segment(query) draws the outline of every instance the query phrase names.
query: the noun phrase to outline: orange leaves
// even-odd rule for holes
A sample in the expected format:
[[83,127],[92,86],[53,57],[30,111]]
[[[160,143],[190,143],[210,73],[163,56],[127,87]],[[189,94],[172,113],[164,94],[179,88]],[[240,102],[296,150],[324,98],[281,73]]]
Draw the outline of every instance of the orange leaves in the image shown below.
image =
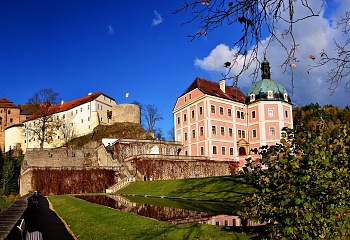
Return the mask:
[[315,56],[314,55],[310,55],[309,58],[312,58],[310,59],[315,60]]
[[202,5],[209,5],[209,1],[202,1],[202,3],[201,1]]

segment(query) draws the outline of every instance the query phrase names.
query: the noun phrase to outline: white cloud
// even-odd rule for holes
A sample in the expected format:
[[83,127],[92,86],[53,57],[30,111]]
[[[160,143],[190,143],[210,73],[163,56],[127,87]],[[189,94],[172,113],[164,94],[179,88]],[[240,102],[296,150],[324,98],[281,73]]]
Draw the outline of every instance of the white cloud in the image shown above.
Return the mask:
[[[304,105],[317,102],[322,105],[327,104],[337,105],[342,107],[346,106],[349,101],[349,96],[344,90],[344,79],[332,95],[329,90],[330,85],[327,74],[331,66],[329,65],[310,70],[310,66],[316,64],[319,57],[319,53],[323,50],[330,53],[334,52],[334,39],[344,42],[343,36],[339,30],[334,28],[331,23],[339,19],[339,14],[344,14],[342,6],[336,9],[332,8],[332,12],[326,16],[338,17],[338,19],[326,18],[321,11],[320,17],[310,18],[300,22],[294,25],[294,33],[296,40],[300,45],[298,49],[296,66],[294,73],[294,87],[293,89],[290,73],[284,71],[280,66],[283,62],[286,56],[282,51],[277,41],[272,42],[267,50],[267,59],[270,63],[272,75],[271,78],[283,84],[290,93],[293,102],[297,105]],[[230,48],[224,44],[218,44],[210,53],[207,57],[195,60],[195,66],[215,74],[224,72],[223,64],[227,61],[230,61],[234,55],[235,49]],[[252,84],[252,78],[250,75],[253,69],[249,69],[246,73],[239,77],[238,85],[244,92],[248,90]],[[232,75],[237,74],[242,64],[239,60],[236,65],[232,69]],[[265,49],[267,41],[263,41],[259,54],[259,59],[263,59],[263,50]],[[315,61],[309,58],[310,55],[316,55]],[[284,27],[280,27],[281,34]],[[287,45],[289,40],[285,38]]]
[[163,19],[161,15],[155,10],[154,11],[155,16],[152,21],[152,26],[156,26],[162,23],[163,21]]
[[114,29],[112,24],[111,24],[107,26],[108,31],[108,35],[109,34],[113,35],[114,33]]

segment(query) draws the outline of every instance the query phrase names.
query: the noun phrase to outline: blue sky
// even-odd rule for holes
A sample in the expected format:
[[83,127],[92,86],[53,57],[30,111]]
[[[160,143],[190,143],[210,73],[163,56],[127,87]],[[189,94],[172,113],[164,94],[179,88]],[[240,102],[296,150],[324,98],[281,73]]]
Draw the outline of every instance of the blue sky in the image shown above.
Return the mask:
[[[177,99],[197,76],[219,82],[222,65],[233,52],[232,45],[235,29],[227,26],[217,29],[208,36],[189,43],[187,35],[197,31],[196,23],[180,26],[191,17],[189,13],[171,14],[175,9],[181,6],[182,1],[166,1],[162,0],[144,1],[129,1],[89,0],[82,1],[52,0],[48,1],[38,0],[0,0],[0,78],[1,82],[0,97],[5,97],[17,104],[24,103],[36,92],[43,88],[51,88],[60,94],[59,98],[67,101],[84,96],[91,92],[100,91],[116,99],[117,103],[125,103],[125,93],[129,92],[128,103],[138,101],[143,104],[155,104],[163,114],[164,120],[156,124],[166,136],[168,131],[173,125],[172,110]],[[303,105],[311,103],[332,104],[345,107],[350,99],[340,86],[336,93],[330,96],[327,89],[325,69],[311,76],[305,72],[308,64],[306,57],[305,62],[301,62],[292,98],[296,105]],[[331,39],[337,34],[332,32],[332,15],[336,16],[341,9],[349,9],[349,0],[343,1],[334,0],[328,4],[324,21],[310,22],[303,26],[304,33],[309,31],[305,28],[316,29],[331,35],[319,38],[328,40],[320,43],[320,48],[331,48]],[[274,79],[280,82],[291,92],[290,75],[282,73],[278,66],[280,57],[277,51],[267,51],[267,56],[272,68]],[[301,51],[306,56],[310,54],[308,44],[315,45],[300,31],[300,41],[305,43]],[[242,92],[247,92],[252,83],[247,73],[239,84]],[[320,49],[314,48],[312,54]]]

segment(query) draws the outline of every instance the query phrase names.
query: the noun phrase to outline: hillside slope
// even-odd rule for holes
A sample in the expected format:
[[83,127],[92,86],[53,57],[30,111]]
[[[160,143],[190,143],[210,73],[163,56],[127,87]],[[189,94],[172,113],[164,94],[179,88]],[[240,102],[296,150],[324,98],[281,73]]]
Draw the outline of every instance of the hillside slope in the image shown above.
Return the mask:
[[139,124],[131,123],[116,123],[112,125],[100,125],[95,128],[93,132],[84,136],[78,137],[73,139],[69,141],[68,145],[75,147],[82,147],[87,144],[91,142],[100,142],[104,138],[132,139],[142,139],[146,140],[149,139],[153,139],[150,133],[143,129]]

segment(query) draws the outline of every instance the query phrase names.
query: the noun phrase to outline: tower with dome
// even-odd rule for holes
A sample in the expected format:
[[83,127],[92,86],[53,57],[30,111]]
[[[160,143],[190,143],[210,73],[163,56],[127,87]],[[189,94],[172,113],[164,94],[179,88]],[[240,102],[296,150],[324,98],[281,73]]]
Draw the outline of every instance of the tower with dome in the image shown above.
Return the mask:
[[[273,145],[280,142],[281,135],[281,131],[283,127],[293,128],[292,107],[290,96],[284,87],[276,81],[271,79],[270,69],[270,65],[265,56],[261,66],[261,80],[255,83],[250,89],[246,95],[237,88],[225,85],[225,79],[218,82],[211,81],[201,78],[196,78],[185,91],[177,100],[173,110],[174,120],[175,140],[180,142],[184,145],[181,154],[192,156],[205,156],[212,160],[226,160],[239,161],[242,167],[245,163],[245,159],[252,154],[251,150],[258,149],[262,146],[267,145]],[[252,155],[253,159],[260,157],[257,155]]]

